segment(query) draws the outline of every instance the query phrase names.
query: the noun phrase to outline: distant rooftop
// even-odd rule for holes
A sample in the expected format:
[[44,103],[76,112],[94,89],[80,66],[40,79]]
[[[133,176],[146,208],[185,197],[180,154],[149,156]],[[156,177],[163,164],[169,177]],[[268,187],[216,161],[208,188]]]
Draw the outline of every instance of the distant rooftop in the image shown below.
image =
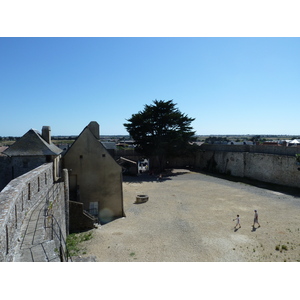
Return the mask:
[[51,142],[49,143],[44,140],[38,131],[34,129],[30,129],[29,131],[2,153],[9,156],[43,156],[48,155],[55,156],[60,154],[63,151],[60,149]]

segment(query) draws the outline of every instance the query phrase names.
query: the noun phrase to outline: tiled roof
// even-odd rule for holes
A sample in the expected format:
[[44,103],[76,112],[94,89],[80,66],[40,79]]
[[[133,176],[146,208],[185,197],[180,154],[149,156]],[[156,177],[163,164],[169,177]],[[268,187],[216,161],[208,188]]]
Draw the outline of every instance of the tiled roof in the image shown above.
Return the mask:
[[17,141],[7,149],[3,153],[9,156],[33,156],[58,155],[63,151],[52,143],[47,143],[41,136],[37,130],[31,129]]

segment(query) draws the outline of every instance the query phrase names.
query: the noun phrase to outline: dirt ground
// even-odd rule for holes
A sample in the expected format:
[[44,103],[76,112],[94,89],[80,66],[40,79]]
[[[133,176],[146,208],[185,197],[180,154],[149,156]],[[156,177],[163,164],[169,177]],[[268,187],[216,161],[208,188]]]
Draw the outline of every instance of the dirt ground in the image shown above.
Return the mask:
[[[125,217],[114,221],[93,230],[93,238],[81,245],[85,252],[84,257],[95,256],[97,262],[285,262],[293,262],[300,261],[300,196],[254,186],[240,182],[235,182],[208,175],[187,170],[174,170],[170,173],[165,175],[160,183],[155,176],[145,175],[134,177],[124,177],[123,186]],[[254,209],[258,211],[261,228],[252,229]],[[146,203],[135,204],[136,196],[141,194],[148,195],[149,199]],[[235,222],[232,220],[239,214],[241,219],[241,229],[234,230]]]

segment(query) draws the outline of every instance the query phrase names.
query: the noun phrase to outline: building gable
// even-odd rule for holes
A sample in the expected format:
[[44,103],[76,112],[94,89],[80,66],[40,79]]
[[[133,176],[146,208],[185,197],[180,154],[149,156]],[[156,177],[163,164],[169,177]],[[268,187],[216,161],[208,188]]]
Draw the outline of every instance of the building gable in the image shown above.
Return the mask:
[[63,151],[52,143],[47,143],[35,129],[31,129],[17,141],[7,149],[3,153],[9,156],[46,156],[48,155],[53,156],[57,156]]
[[101,223],[106,223],[116,218],[124,216],[123,204],[122,181],[122,168],[114,159],[107,150],[101,143],[97,137],[97,133],[96,122],[93,122],[93,128],[86,126],[62,158],[64,167],[69,170],[69,178],[70,198],[71,200],[83,203],[84,210],[91,211],[95,214],[95,210],[98,210],[98,217]]
[[[87,126],[86,126],[68,150],[64,156],[65,160],[69,157],[80,158],[78,159],[82,160],[87,157],[92,163],[96,163],[97,160],[105,158],[110,160],[110,164],[113,161],[116,168],[121,169],[119,165],[110,154],[109,152],[99,140],[97,137],[97,131],[99,133],[95,125],[96,122],[92,122]],[[93,123],[93,128],[89,128],[91,123]]]

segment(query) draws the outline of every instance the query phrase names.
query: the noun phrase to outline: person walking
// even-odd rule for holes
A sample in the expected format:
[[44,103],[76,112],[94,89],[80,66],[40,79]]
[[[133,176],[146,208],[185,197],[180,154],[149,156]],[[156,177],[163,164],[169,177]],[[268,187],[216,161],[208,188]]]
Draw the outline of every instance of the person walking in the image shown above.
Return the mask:
[[234,219],[232,220],[237,222],[236,223],[236,224],[234,228],[236,229],[238,225],[240,229],[241,227],[240,222],[240,218],[238,214],[237,217]]
[[258,221],[258,214],[257,210],[254,210],[254,219],[253,226],[251,227],[255,228],[255,223],[259,224],[258,225],[258,229],[260,226],[260,225]]

